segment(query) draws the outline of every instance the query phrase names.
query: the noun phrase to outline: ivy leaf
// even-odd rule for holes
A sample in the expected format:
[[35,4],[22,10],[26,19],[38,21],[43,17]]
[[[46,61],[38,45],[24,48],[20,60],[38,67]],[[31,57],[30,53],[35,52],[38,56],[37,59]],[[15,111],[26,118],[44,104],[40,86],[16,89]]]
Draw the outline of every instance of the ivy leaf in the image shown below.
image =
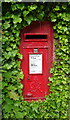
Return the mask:
[[63,7],[61,8],[66,9],[67,7],[67,5],[65,4],[61,6]]
[[22,19],[18,16],[16,15],[12,15],[11,19],[12,18],[13,18],[13,22],[14,24],[21,23]]
[[38,7],[36,6],[38,5],[34,4],[30,6],[28,6],[28,10],[31,11],[36,9]]
[[7,51],[11,51],[13,49],[8,46],[6,49]]
[[56,21],[56,18],[53,18],[51,19],[53,23],[54,22]]
[[4,82],[2,82],[2,88],[3,88],[9,85],[7,84],[9,83]]
[[23,58],[22,55],[23,54],[17,53],[18,57],[18,58],[22,59]]
[[3,67],[5,69],[9,69],[7,70],[12,69],[10,68],[14,65],[6,63]]
[[56,15],[53,13],[50,14],[51,18],[51,21],[54,22],[57,20]]
[[[23,87],[23,85],[21,83],[18,88],[22,89]],[[22,91],[21,90],[21,92],[22,92]]]
[[55,6],[57,7],[53,9],[56,11],[60,10],[60,6]]
[[11,5],[12,9],[12,11],[17,10],[17,9],[16,5]]
[[5,29],[8,29],[10,26],[10,22],[6,21],[5,22],[3,25]]
[[2,75],[7,79],[10,79],[12,76],[12,72],[11,71],[8,71]]
[[24,18],[25,17],[28,15],[29,11],[25,11],[27,10],[23,11]]
[[11,5],[12,11],[14,11],[18,9],[22,10],[26,7],[25,6],[24,4],[13,4],[15,5]]
[[64,21],[69,21],[70,19],[70,14],[68,13],[66,13],[64,12],[61,17]]
[[6,112],[10,112],[12,108],[12,105],[10,104],[6,104],[4,107]]
[[13,99],[13,100],[17,100],[18,98],[18,94],[16,92],[12,91],[8,93],[9,97]]
[[10,12],[7,12],[5,16],[6,20],[7,19],[11,18],[11,16]]
[[33,18],[33,16],[31,15],[30,16],[26,16],[24,19],[26,22],[27,20],[28,25],[32,22]]
[[18,76],[17,74],[18,78],[23,79],[24,75],[22,71],[20,72],[19,72]]
[[17,8],[21,10],[23,10],[25,7],[24,3],[20,3],[22,4],[16,4]]
[[11,85],[6,88],[9,90],[14,90],[14,91],[18,89],[13,85]]
[[16,112],[15,115],[16,118],[23,118],[23,112]]
[[52,81],[54,81],[52,80],[54,79],[49,77],[49,80]]
[[53,73],[54,72],[54,68],[51,68],[50,71],[50,73]]
[[13,49],[12,54],[13,57],[17,55],[18,54],[18,50],[14,50]]
[[44,11],[43,11],[37,15],[37,18],[40,20],[42,20],[44,16]]

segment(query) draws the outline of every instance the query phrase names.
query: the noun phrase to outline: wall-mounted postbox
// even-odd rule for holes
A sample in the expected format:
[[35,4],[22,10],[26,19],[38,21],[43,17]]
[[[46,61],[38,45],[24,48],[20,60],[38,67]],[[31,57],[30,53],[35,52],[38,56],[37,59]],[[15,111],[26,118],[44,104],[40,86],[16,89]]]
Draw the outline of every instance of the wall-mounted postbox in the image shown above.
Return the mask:
[[24,74],[24,78],[21,83],[22,83],[24,87],[23,90],[23,94],[24,100],[27,100],[28,101],[41,99],[41,100],[45,99],[44,97],[49,94],[49,90],[48,81],[49,83],[48,77],[50,77],[51,76],[50,71],[51,66],[52,68],[53,54],[53,32],[52,23],[47,21],[48,22],[44,21],[46,22],[41,22],[35,21],[37,22],[31,22],[33,23],[29,26],[28,26],[22,30],[21,31],[21,43],[19,47],[20,51],[20,52],[23,56],[23,59],[21,61],[21,68]]

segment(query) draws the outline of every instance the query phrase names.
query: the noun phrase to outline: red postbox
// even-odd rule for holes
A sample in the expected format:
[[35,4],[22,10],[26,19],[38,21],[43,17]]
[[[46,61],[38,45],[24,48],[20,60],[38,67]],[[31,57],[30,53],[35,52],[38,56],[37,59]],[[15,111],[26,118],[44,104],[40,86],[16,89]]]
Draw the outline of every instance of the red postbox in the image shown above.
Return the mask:
[[53,54],[53,32],[52,23],[48,21],[41,22],[35,21],[36,22],[31,22],[33,23],[29,26],[28,26],[22,30],[21,31],[21,42],[19,47],[20,51],[20,52],[23,56],[23,59],[21,61],[21,68],[24,74],[24,79],[20,82],[22,83],[24,87],[23,90],[23,94],[24,100],[27,100],[28,101],[41,99],[41,100],[45,99],[44,97],[49,94],[49,90],[48,81],[49,83],[48,77],[51,77],[50,70],[51,66],[52,68]]

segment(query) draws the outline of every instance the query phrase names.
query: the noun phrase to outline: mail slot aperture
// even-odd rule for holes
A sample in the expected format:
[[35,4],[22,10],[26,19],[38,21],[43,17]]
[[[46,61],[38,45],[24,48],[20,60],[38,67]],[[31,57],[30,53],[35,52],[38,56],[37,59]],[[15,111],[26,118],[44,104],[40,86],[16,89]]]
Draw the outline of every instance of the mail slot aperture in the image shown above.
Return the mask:
[[47,39],[47,35],[26,35],[26,39]]
[[48,36],[49,35],[45,34],[39,33],[41,34],[35,33],[28,33],[30,34],[26,33],[24,35],[24,41],[37,41],[35,42],[40,41],[47,41],[48,40]]

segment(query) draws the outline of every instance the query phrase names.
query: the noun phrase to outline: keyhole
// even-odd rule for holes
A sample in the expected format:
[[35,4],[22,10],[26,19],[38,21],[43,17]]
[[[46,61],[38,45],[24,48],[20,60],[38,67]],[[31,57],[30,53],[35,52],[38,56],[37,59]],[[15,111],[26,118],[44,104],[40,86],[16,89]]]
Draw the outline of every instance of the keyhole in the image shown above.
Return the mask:
[[28,80],[30,80],[30,76],[28,76]]

